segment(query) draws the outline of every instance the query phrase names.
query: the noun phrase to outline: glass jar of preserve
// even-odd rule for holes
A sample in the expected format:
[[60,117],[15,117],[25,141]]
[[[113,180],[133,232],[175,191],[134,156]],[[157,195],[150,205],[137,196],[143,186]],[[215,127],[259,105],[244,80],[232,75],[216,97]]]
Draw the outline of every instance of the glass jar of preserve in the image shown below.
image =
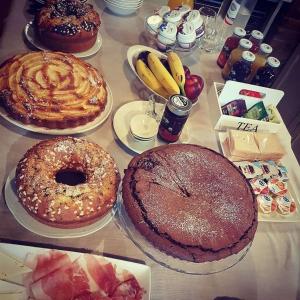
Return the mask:
[[234,49],[231,53],[222,71],[222,75],[225,80],[228,80],[228,77],[232,67],[235,62],[239,61],[242,56],[242,52],[248,50],[252,47],[252,43],[247,39],[241,38],[243,39],[240,39],[238,48]]
[[264,66],[266,62],[268,56],[272,53],[273,49],[271,46],[265,43],[263,43],[260,45],[260,49],[259,51],[256,55],[255,61],[253,62],[250,76],[248,81],[251,82],[254,77],[256,73],[259,68]]
[[235,27],[234,30],[233,35],[227,38],[223,47],[219,55],[217,60],[217,64],[222,68],[224,67],[229,57],[231,52],[239,46],[239,42],[241,38],[242,38],[246,35],[246,31],[243,28],[239,27]]
[[251,66],[255,59],[255,55],[251,52],[249,51],[245,51],[242,53],[242,57],[240,60],[233,64],[233,65],[228,77],[228,80],[231,80],[241,82],[246,82],[246,81],[249,76],[251,72]]
[[252,84],[261,86],[266,87],[271,87],[276,77],[278,69],[280,65],[280,61],[277,58],[273,57],[268,57],[265,66],[259,68],[256,74],[251,83]]
[[183,128],[190,113],[192,107],[192,103],[187,97],[180,95],[172,95],[166,105],[165,110],[160,123],[158,131],[158,136],[163,140],[167,142],[176,142],[179,138]]
[[264,37],[263,33],[257,30],[253,30],[249,39],[252,43],[253,44],[250,50],[251,52],[255,54],[258,53],[258,52],[260,48],[260,44],[261,44]]

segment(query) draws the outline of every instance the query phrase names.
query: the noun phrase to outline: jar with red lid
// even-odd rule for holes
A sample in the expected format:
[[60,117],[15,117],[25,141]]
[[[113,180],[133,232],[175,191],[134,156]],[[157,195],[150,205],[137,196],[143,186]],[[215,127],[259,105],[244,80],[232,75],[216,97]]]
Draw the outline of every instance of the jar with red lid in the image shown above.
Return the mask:
[[230,55],[231,51],[235,49],[239,46],[239,42],[241,38],[245,37],[246,33],[246,32],[243,28],[239,27],[234,28],[233,36],[228,37],[219,55],[217,60],[217,64],[222,68],[224,67]]
[[257,30],[253,30],[251,33],[249,40],[251,41],[253,45],[252,46],[250,50],[251,52],[255,54],[259,51],[260,47],[260,43],[261,44],[264,37],[263,33]]
[[158,136],[163,140],[167,142],[176,142],[179,138],[183,128],[187,120],[190,113],[192,107],[192,103],[187,97],[180,95],[171,96],[166,105],[165,110],[160,123],[158,131]]

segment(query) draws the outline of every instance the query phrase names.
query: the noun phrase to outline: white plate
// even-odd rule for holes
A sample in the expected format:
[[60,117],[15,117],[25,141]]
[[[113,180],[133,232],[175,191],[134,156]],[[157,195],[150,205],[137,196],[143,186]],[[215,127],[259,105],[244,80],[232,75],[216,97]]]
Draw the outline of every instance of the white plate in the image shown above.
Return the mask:
[[132,70],[144,86],[148,88],[152,93],[165,100],[166,101],[168,100],[166,99],[157,93],[147,86],[137,73],[135,68],[136,62],[137,59],[139,54],[144,51],[148,51],[153,53],[157,55],[159,58],[163,58],[167,59],[167,56],[157,50],[153,49],[153,48],[142,45],[133,45],[135,46],[131,46],[127,51],[127,59],[130,66]]
[[112,219],[115,213],[115,209],[113,209],[106,215],[96,222],[87,226],[82,227],[73,229],[66,229],[51,227],[40,222],[30,216],[20,203],[16,193],[15,178],[15,169],[10,172],[10,173],[6,181],[4,192],[6,204],[18,223],[30,231],[34,233],[45,237],[54,238],[75,238],[85,236],[93,233],[99,230],[108,224]]
[[[135,115],[148,112],[150,106],[148,101],[139,100],[137,101],[129,102],[120,107],[115,113],[113,120],[113,124],[114,130],[117,136],[122,143],[131,150],[137,153],[141,153],[154,147],[166,144],[166,143],[160,140],[155,136],[154,140],[146,141],[138,141],[134,138],[130,132],[130,121]],[[189,126],[188,121],[185,126],[179,139],[178,143],[188,143],[189,139]],[[164,105],[160,103],[156,103],[156,110],[159,115],[162,115],[164,109]]]
[[72,128],[60,129],[50,129],[45,127],[41,127],[31,124],[25,124],[11,117],[7,112],[4,107],[0,106],[0,114],[4,119],[20,128],[25,129],[29,131],[45,134],[52,135],[69,135],[82,133],[93,129],[100,125],[107,119],[111,112],[113,104],[113,98],[111,90],[108,84],[106,82],[107,92],[108,92],[107,101],[104,111],[97,117],[92,121],[84,125]]
[[[292,197],[295,201],[297,208],[296,212],[292,214],[288,215],[280,215],[280,214],[276,212],[269,214],[264,214],[259,211],[258,214],[258,219],[259,221],[272,222],[300,222],[300,199],[297,198],[293,188],[294,184],[293,185],[293,181],[290,177],[289,179],[288,186],[288,192]],[[229,157],[229,153],[228,148],[225,142],[228,137],[228,133],[226,132],[219,132],[219,136],[220,144],[222,151],[223,155],[228,158]],[[286,163],[285,163],[288,159],[287,155],[285,155],[281,161],[286,167]]]
[[[37,37],[34,29],[33,22],[34,21],[29,21],[26,25],[24,29],[24,33],[27,40],[34,46],[38,49],[41,50],[50,50],[42,44]],[[100,49],[102,45],[102,37],[99,31],[98,32],[98,33],[96,41],[94,45],[89,49],[85,51],[72,53],[75,57],[82,58],[91,56],[97,53]]]
[[[117,272],[122,272],[123,270],[127,270],[135,276],[138,281],[140,285],[145,291],[144,295],[143,300],[150,300],[151,282],[151,270],[149,266],[141,264],[123,260],[105,257],[105,259],[115,265]],[[0,251],[8,255],[13,257],[22,262],[26,259],[27,254],[31,253],[36,254],[41,254],[51,249],[44,248],[32,247],[14,244],[0,243]],[[63,251],[61,252],[67,253],[70,257],[76,259],[82,254],[79,252]],[[1,296],[1,292],[8,290],[5,283],[1,286],[0,284],[0,299],[4,300]]]

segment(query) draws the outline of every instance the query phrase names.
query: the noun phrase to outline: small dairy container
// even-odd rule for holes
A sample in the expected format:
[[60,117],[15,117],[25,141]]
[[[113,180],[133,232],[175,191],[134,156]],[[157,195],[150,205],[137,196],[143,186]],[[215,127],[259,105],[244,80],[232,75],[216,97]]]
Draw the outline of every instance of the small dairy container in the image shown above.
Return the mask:
[[192,10],[186,15],[185,20],[192,23],[193,23],[196,33],[196,37],[197,39],[203,36],[204,34],[204,29],[205,31],[204,25],[204,21],[200,14],[198,10]]
[[173,46],[176,42],[177,27],[175,24],[168,22],[163,22],[160,26],[158,30],[157,41],[157,46],[160,50],[165,51],[169,48],[167,47]]
[[180,11],[178,12],[182,15],[180,16],[183,17],[188,13],[191,11],[191,7],[188,5],[184,4],[179,6],[174,10]]
[[169,12],[164,15],[164,21],[175,24],[175,25],[179,25],[181,22],[181,13],[177,10],[173,10]]
[[159,10],[155,12],[156,14],[163,18],[165,14],[170,12],[171,10],[169,6],[162,6]]
[[156,35],[158,31],[160,25],[162,24],[163,20],[161,16],[157,15],[151,15],[153,16],[149,16],[146,20],[146,27],[149,32],[153,35]]
[[196,39],[196,33],[195,28],[192,22],[185,21],[178,27],[177,40],[178,43],[180,47],[187,49],[188,49],[192,48],[195,43]]

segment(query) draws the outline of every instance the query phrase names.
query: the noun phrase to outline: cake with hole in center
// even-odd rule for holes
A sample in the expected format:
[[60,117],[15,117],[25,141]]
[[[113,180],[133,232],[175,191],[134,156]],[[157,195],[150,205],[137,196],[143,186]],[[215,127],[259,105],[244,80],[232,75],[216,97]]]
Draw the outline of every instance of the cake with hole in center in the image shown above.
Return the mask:
[[243,249],[253,240],[257,225],[257,204],[249,184],[246,179],[230,161],[215,151],[197,145],[178,144],[162,146],[147,151],[133,158],[125,172],[122,191],[124,206],[132,222],[142,235],[157,248],[174,257],[194,262],[202,262],[218,260],[237,253]]
[[116,200],[116,195],[120,180],[120,176],[115,163],[111,155],[104,150],[97,144],[81,139],[69,137],[60,137],[43,141],[37,144],[27,151],[23,158],[19,161],[16,171],[16,188],[18,197],[21,204],[30,215],[37,220],[47,225],[62,228],[76,228],[91,224],[99,220],[111,210]]
[[70,54],[59,52],[51,52],[42,51],[38,52],[33,52],[17,55],[4,62],[0,67],[0,104],[6,109],[10,116],[26,124],[33,124],[40,127],[46,127],[52,129],[61,129],[77,127],[88,123],[99,117],[106,107],[108,94],[106,84],[101,74],[89,64],[81,60]]

